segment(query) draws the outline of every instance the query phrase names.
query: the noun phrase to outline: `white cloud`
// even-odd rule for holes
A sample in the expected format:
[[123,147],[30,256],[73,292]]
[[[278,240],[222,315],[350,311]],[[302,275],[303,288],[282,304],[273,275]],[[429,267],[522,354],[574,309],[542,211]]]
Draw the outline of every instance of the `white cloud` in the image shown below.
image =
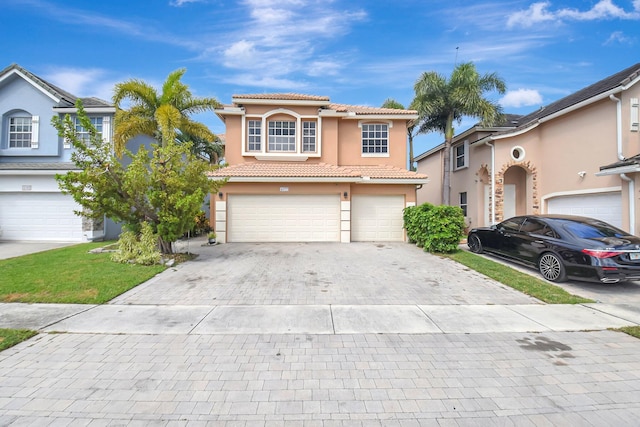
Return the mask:
[[94,68],[80,69],[82,68],[53,68],[43,76],[47,81],[76,96],[83,97],[97,97],[101,99],[109,101],[112,97],[115,84],[117,80],[109,78],[105,70]]
[[640,0],[633,1],[633,11],[627,12],[622,8],[614,4],[612,0],[599,0],[590,10],[583,11],[573,8],[563,8],[554,11],[550,10],[551,2],[537,2],[530,5],[528,9],[516,12],[507,17],[507,27],[511,28],[518,26],[527,28],[538,24],[552,22],[560,23],[566,20],[584,21],[588,21],[610,19],[640,19]]
[[334,75],[345,66],[340,57],[349,62],[350,57],[334,51],[330,59],[323,53],[324,45],[349,32],[353,24],[366,18],[366,13],[360,10],[340,10],[330,1],[319,3],[313,0],[246,0],[241,4],[246,8],[247,18],[238,21],[237,29],[233,32],[225,34],[224,44],[214,49],[208,49],[199,58],[221,61],[225,67],[243,71],[242,77],[238,79],[256,86],[263,86],[271,82],[279,87],[284,82],[296,85],[291,80],[294,75],[309,76]]
[[240,86],[244,86],[257,87],[266,90],[280,90],[280,89],[289,91],[292,90],[302,90],[308,87],[306,83],[283,78],[272,77],[268,76],[263,76],[256,74],[236,74],[224,79],[225,83],[229,83]]
[[540,93],[536,90],[528,89],[518,89],[513,91],[508,91],[499,101],[500,105],[504,107],[510,107],[517,108],[525,106],[542,105],[542,97]]
[[605,45],[620,44],[632,44],[635,42],[635,38],[625,36],[623,32],[621,31],[614,31],[609,37],[603,44]]
[[186,4],[193,3],[202,2],[206,0],[174,0],[169,3],[171,6],[180,7]]

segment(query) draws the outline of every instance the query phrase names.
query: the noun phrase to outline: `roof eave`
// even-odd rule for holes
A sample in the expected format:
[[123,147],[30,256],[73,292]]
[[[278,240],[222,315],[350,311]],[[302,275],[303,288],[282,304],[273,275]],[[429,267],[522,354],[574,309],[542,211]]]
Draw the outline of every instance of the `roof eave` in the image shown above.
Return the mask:
[[599,172],[595,173],[595,176],[604,176],[617,175],[629,173],[640,173],[640,164],[635,164],[633,165],[629,165],[611,168],[602,170]]

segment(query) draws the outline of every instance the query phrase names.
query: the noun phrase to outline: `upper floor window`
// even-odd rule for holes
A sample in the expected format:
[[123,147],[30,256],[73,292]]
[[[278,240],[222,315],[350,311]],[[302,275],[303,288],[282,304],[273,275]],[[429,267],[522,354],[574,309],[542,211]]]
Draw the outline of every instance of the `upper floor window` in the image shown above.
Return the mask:
[[388,154],[388,124],[362,124],[362,154]]
[[465,140],[463,144],[457,145],[452,148],[453,152],[454,170],[463,168],[468,167],[468,141]]
[[302,121],[303,131],[302,139],[303,137],[302,146],[302,152],[316,152],[316,122],[312,121]]
[[[79,140],[86,142],[90,141],[90,135],[89,130],[84,128],[81,124],[77,117],[75,117],[74,122],[76,134]],[[89,117],[92,125],[95,129],[98,137],[102,138],[103,132],[103,117]]]
[[247,151],[261,151],[261,120],[248,120],[248,141]]
[[295,133],[295,121],[270,121],[268,124],[268,151],[295,152],[296,148]]
[[32,117],[11,117],[9,120],[9,148],[31,148],[32,144],[32,134],[33,130],[32,125]]

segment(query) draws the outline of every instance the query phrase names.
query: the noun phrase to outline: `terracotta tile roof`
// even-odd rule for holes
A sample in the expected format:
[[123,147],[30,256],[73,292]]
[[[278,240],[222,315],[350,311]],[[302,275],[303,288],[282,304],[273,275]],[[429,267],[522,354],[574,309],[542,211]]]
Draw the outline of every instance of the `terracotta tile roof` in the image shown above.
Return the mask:
[[414,110],[406,110],[400,109],[384,108],[364,106],[358,106],[352,105],[331,103],[327,108],[340,112],[352,112],[358,115],[368,115],[366,114],[375,115],[385,114],[398,115],[416,115],[418,111]]
[[260,94],[238,94],[232,95],[232,99],[253,99],[276,100],[285,100],[308,101],[329,101],[329,97],[303,94],[295,93],[264,93]]
[[373,179],[427,179],[426,175],[395,167],[382,165],[378,166],[339,166],[322,163],[316,163],[248,162],[223,168],[209,173],[209,177],[231,177],[264,178],[271,177],[294,178],[352,178],[356,179],[366,177]]

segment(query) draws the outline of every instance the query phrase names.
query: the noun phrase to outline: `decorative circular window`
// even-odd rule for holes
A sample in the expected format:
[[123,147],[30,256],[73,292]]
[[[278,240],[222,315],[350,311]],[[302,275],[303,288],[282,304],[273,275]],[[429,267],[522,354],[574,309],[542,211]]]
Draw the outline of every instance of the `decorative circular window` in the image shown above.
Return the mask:
[[516,161],[520,161],[524,160],[525,154],[525,149],[519,146],[515,146],[517,147],[513,147],[511,151],[511,155],[512,159]]

